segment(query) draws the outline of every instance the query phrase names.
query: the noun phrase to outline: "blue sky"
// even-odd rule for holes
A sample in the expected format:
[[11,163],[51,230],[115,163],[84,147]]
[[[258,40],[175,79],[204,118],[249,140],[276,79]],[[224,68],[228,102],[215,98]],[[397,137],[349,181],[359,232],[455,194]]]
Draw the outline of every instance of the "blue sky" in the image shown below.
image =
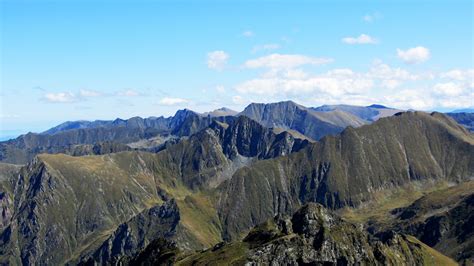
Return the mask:
[[446,111],[474,106],[473,1],[262,1],[258,4],[248,1],[19,1],[2,0],[1,4],[1,87],[0,130],[2,135],[44,130],[64,120],[128,118],[134,116],[169,116],[182,107],[204,112],[224,106],[239,110],[250,102],[268,102],[292,100],[308,106],[339,103],[363,105],[379,103],[405,109],[436,110]]

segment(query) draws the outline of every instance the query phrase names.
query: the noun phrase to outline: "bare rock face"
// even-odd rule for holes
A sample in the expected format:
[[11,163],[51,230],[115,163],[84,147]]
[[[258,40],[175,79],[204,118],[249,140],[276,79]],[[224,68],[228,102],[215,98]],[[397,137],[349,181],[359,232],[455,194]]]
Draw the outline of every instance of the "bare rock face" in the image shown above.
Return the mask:
[[[368,235],[360,226],[346,222],[319,204],[312,203],[305,205],[290,217],[280,214],[252,229],[243,241],[217,245],[213,248],[186,256],[175,256],[172,262],[182,265],[217,265],[221,264],[244,265],[455,265],[455,262],[423,244],[414,238],[391,232],[378,238]],[[159,261],[149,261],[150,264]]]
[[105,263],[116,264],[124,257],[134,255],[140,250],[145,248],[149,243],[159,239],[172,239],[177,233],[180,216],[177,204],[173,199],[160,206],[156,206],[146,210],[135,216],[130,220],[118,226],[114,233],[87,259],[83,258],[82,260],[88,263],[93,263],[107,264]]
[[12,203],[8,196],[5,192],[0,192],[0,232],[4,230],[3,229],[7,227],[12,217],[12,211],[10,207],[11,207]]
[[[310,203],[304,206],[293,215],[291,219],[282,219],[282,216],[278,216],[264,226],[268,229],[263,231],[261,226],[251,232],[249,236],[257,234],[266,234],[268,230],[278,232],[273,239],[267,239],[267,242],[255,244],[251,237],[245,239],[251,246],[247,259],[250,265],[267,265],[273,263],[280,265],[327,265],[355,265],[359,264],[380,265],[390,264],[395,265],[422,265],[429,262],[425,260],[430,256],[427,251],[436,251],[427,249],[412,241],[405,235],[393,234],[383,239],[374,239],[356,225],[344,221],[319,204]],[[293,233],[285,232],[285,225],[292,224]],[[272,224],[273,228],[267,225]]]
[[461,262],[474,262],[474,193],[472,189],[474,186],[471,182],[463,185],[467,187],[466,193],[460,193],[455,189],[450,189],[443,191],[437,191],[429,194],[419,199],[409,206],[391,211],[395,219],[390,226],[393,230],[415,236],[424,243]]

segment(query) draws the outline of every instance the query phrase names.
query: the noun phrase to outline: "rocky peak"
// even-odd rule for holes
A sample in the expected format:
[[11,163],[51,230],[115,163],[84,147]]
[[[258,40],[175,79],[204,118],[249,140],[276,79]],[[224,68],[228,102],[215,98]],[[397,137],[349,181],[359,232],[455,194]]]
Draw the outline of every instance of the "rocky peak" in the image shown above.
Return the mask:
[[303,234],[307,236],[314,236],[318,234],[326,228],[329,228],[333,226],[335,222],[335,218],[333,216],[330,211],[325,208],[320,204],[314,203],[308,203],[295,213],[292,218],[293,230],[296,233]]

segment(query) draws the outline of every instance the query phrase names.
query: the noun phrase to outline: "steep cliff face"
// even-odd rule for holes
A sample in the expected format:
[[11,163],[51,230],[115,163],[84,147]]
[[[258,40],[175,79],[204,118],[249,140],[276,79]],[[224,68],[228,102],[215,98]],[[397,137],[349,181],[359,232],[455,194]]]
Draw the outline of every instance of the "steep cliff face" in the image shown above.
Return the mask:
[[[124,168],[117,167],[113,160],[121,158],[101,157],[102,163],[96,161],[95,157],[82,157],[77,160],[69,160],[74,157],[62,155],[41,155],[21,171],[20,175],[15,187],[13,216],[9,225],[2,233],[2,261],[7,261],[25,264],[60,264],[72,259],[94,242],[98,241],[119,224],[131,218],[151,204],[159,201],[153,177],[145,171],[141,171],[139,163],[134,164],[136,168],[126,169],[127,165],[120,165]],[[71,162],[75,163],[73,167],[68,166]]]
[[437,113],[430,114],[409,112],[393,117],[381,119],[373,124],[355,129],[349,128],[337,137],[328,137],[298,152],[285,157],[257,162],[251,167],[245,167],[236,172],[231,179],[220,186],[221,194],[219,202],[219,210],[229,238],[237,237],[238,233],[262,221],[276,213],[290,213],[305,202],[318,202],[330,208],[339,208],[345,206],[357,206],[362,202],[370,199],[373,192],[384,188],[395,187],[417,180],[447,180],[455,182],[465,180],[474,175],[474,141],[472,135],[449,118]]
[[394,233],[386,235],[380,239],[371,237],[357,226],[342,220],[319,204],[310,203],[304,206],[291,217],[279,215],[252,229],[243,242],[237,242],[217,246],[204,252],[199,253],[183,258],[176,258],[176,264],[181,265],[204,265],[226,263],[237,265],[267,265],[271,264],[286,265],[354,265],[358,264],[381,265],[456,265],[455,262],[423,244],[414,238],[409,236]]
[[392,219],[387,222],[380,224],[376,222],[372,224],[370,230],[386,230],[388,229],[412,235],[416,237],[426,244],[460,262],[474,262],[474,180],[463,184],[432,192],[422,197],[406,207],[396,209],[391,211],[391,215]]
[[172,176],[180,180],[189,187],[193,189],[215,187],[232,176],[234,172],[244,166],[249,165],[255,160],[272,158],[298,151],[308,145],[308,141],[295,138],[287,132],[283,132],[277,135],[273,131],[246,117],[240,117],[228,123],[214,121],[207,129],[203,130],[157,154],[157,173],[164,179],[168,176]]
[[20,166],[8,164],[0,163],[0,233],[10,224],[13,213],[13,208],[14,194],[16,182],[18,175],[20,171]]
[[[162,239],[172,240],[176,242],[196,242],[196,240],[188,238],[190,235],[184,227],[180,226],[180,213],[177,203],[173,199],[163,203],[161,206],[155,206],[143,211],[128,221],[119,225],[109,238],[103,242],[99,248],[91,254],[83,256],[80,260],[84,263],[89,264],[94,263],[98,263],[102,265],[107,264],[117,264],[125,258],[137,255],[139,251],[145,248],[154,241]],[[192,246],[196,249],[201,246]]]

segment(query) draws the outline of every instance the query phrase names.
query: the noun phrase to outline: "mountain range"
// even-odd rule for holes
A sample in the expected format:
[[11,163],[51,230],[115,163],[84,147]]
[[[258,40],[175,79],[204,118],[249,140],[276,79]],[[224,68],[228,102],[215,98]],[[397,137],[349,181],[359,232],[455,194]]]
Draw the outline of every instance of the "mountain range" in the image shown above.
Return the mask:
[[[393,115],[403,110],[390,108],[380,105],[372,105],[367,107],[343,105],[327,105],[315,108],[307,108],[291,101],[268,104],[251,104],[239,113],[227,108],[218,109],[214,111],[201,114],[187,109],[179,110],[173,117],[152,117],[146,118],[134,117],[126,120],[118,119],[111,121],[98,120],[94,121],[78,121],[66,122],[41,133],[29,133],[7,141],[0,142],[0,162],[19,164],[24,164],[30,161],[36,155],[42,153],[63,153],[72,155],[101,154],[135,149],[140,150],[159,151],[167,141],[175,142],[180,138],[189,136],[208,126],[215,120],[224,122],[232,117],[241,116],[246,116],[278,132],[287,131],[299,138],[305,138],[311,141],[318,140],[327,135],[334,135],[340,133],[348,126],[357,127],[374,122],[380,118]],[[449,113],[448,115],[470,130],[473,129],[474,113]]]
[[442,265],[473,262],[472,199],[472,180],[474,176],[474,137],[467,126],[473,122],[471,114],[450,114],[403,111],[379,105],[366,106],[331,105],[309,108],[289,101],[269,104],[251,104],[239,113],[226,108],[203,114],[181,109],[172,117],[131,118],[127,120],[66,122],[43,133],[30,133],[0,144],[0,226],[0,263],[17,264],[129,264],[143,263],[199,264],[246,263],[266,264],[273,262],[284,264],[393,264]]

